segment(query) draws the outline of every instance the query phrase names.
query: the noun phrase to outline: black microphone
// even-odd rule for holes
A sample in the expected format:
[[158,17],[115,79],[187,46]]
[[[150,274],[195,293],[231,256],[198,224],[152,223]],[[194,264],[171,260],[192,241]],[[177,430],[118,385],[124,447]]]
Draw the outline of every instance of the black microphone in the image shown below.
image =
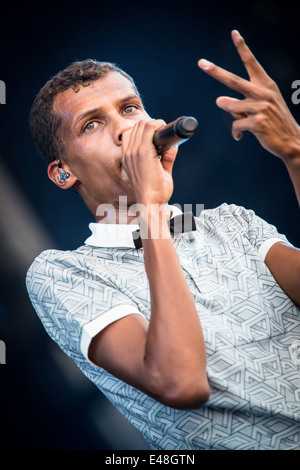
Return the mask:
[[181,144],[186,141],[193,136],[198,126],[197,120],[193,117],[182,116],[178,118],[174,121],[163,127],[155,131],[153,138],[153,142],[159,154],[173,147]]

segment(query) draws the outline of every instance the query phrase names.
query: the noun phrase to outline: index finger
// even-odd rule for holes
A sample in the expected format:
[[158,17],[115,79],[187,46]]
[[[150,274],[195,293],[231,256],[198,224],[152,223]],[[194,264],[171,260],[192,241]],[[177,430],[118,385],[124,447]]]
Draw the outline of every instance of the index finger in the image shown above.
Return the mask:
[[198,62],[198,66],[204,71],[211,76],[230,88],[243,94],[247,97],[251,96],[254,98],[260,96],[259,89],[254,87],[253,84],[267,86],[271,80],[254,56],[237,30],[233,30],[231,34],[233,42],[248,73],[250,81],[243,79],[232,73],[204,59],[200,59]]
[[257,94],[253,86],[249,81],[242,78],[210,62],[205,59],[200,59],[198,62],[198,66],[209,75],[233,90],[243,94],[248,97],[251,96],[256,98]]

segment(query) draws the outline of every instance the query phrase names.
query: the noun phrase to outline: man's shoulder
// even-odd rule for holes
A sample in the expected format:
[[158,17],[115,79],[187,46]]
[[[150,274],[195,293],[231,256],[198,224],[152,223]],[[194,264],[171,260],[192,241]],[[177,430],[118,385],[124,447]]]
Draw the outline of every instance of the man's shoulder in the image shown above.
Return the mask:
[[225,202],[214,208],[204,209],[200,212],[199,218],[203,220],[216,219],[226,219],[231,218],[238,219],[242,219],[249,222],[253,217],[255,213],[252,209],[248,209],[240,205],[232,203],[225,203]]
[[78,263],[78,261],[84,254],[88,255],[87,251],[89,251],[88,247],[83,246],[73,250],[69,250],[49,249],[45,250],[38,255],[37,255],[28,269],[26,276],[27,277],[40,270],[44,266],[52,267],[57,266],[63,266],[67,267]]

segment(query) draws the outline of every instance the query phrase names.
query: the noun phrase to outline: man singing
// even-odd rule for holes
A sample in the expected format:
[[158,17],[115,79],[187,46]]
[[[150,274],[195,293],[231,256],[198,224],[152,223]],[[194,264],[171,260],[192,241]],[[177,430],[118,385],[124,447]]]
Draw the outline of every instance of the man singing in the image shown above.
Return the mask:
[[[90,225],[91,235],[78,249],[71,251],[47,250],[35,259],[27,274],[27,288],[34,307],[49,335],[136,428],[140,430],[151,449],[300,449],[300,363],[297,353],[300,335],[300,252],[274,227],[249,210],[225,203],[214,209],[204,211],[179,233],[172,234],[169,226],[185,217],[177,208],[168,204],[173,191],[172,171],[178,148],[163,151],[159,159],[153,140],[154,132],[166,124],[160,120],[154,120],[147,114],[132,78],[113,64],[87,60],[72,64],[49,81],[40,91],[33,105],[31,116],[32,133],[47,162],[49,178],[62,189],[76,188],[96,220]],[[300,129],[290,113],[277,87],[258,63],[238,32],[233,30],[232,39],[249,75],[249,82],[203,59],[198,62],[202,70],[245,97],[240,100],[220,96],[216,104],[233,115],[232,135],[239,141],[244,131],[252,132],[264,148],[281,159],[288,170],[300,204]]]

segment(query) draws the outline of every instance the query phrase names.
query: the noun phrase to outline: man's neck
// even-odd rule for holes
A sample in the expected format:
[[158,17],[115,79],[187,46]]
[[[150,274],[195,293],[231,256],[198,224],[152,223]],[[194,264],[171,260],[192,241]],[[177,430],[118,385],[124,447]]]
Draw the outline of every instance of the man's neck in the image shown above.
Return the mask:
[[115,206],[111,204],[102,204],[98,207],[95,215],[95,219],[97,223],[109,224],[122,224],[126,225],[131,224],[139,224],[139,217],[141,213],[145,214],[145,211],[151,212],[151,210],[157,212],[158,210],[162,213],[164,213],[167,220],[171,218],[171,211],[167,204],[151,208],[147,208],[139,204],[134,204],[130,206],[125,205],[124,202]]

